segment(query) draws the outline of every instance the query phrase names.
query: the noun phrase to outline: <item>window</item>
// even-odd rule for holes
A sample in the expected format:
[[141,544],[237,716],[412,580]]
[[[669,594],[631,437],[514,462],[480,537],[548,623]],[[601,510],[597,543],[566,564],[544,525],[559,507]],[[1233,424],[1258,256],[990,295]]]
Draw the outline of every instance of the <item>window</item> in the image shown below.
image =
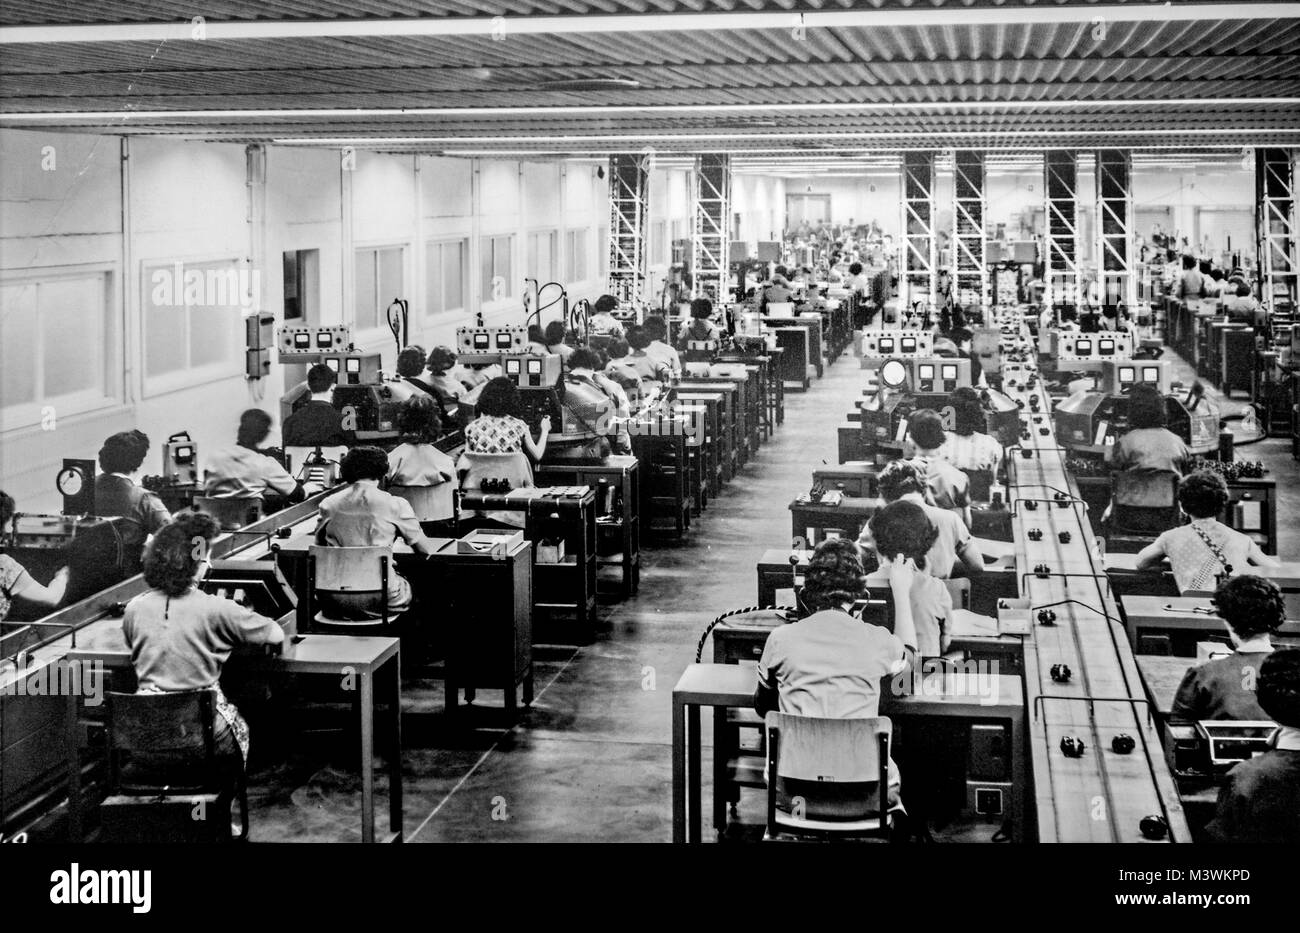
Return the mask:
[[43,418],[42,407],[53,406],[56,417],[104,406],[116,396],[110,374],[118,371],[112,296],[112,273],[106,270],[62,273],[43,271],[42,278],[14,279],[0,283],[0,401],[3,430],[39,423]]
[[241,374],[244,366],[237,359],[245,309],[257,308],[261,303],[249,268],[238,258],[212,261],[151,263],[144,266],[141,289],[144,312],[144,394],[148,396]]
[[465,283],[467,276],[468,252],[468,240],[462,239],[449,241],[431,242],[427,245],[426,268],[426,298],[428,305],[425,313],[434,314],[465,309]]
[[525,276],[537,279],[540,286],[557,279],[555,257],[558,238],[556,231],[542,231],[528,234],[527,248],[528,248]]
[[566,256],[565,275],[566,283],[574,283],[587,281],[588,275],[588,231],[584,229],[571,230],[566,233]]
[[480,258],[482,277],[481,301],[486,302],[512,297],[514,289],[514,280],[512,268],[513,235],[497,235],[483,238]]
[[405,248],[400,246],[362,248],[355,251],[354,301],[355,330],[360,331],[387,326],[385,312],[394,299],[403,297],[406,290],[405,279]]

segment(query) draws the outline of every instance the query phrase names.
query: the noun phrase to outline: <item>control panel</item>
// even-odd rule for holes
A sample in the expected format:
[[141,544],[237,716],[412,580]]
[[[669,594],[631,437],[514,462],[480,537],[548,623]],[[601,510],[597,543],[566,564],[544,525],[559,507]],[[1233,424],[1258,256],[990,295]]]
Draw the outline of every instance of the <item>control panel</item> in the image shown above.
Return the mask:
[[521,388],[542,388],[555,386],[561,377],[562,361],[558,354],[550,354],[545,356],[529,355],[510,355],[503,358],[502,367],[503,374],[514,382]]
[[862,355],[864,359],[863,368],[872,368],[865,361],[869,359],[893,358],[927,357],[933,356],[933,337],[930,332],[917,330],[886,330],[884,331],[865,331],[861,337]]
[[459,355],[465,357],[506,354],[523,354],[528,346],[527,329],[523,326],[507,326],[505,327],[461,327],[456,330],[456,344]]
[[1131,359],[1133,354],[1133,338],[1131,334],[1120,332],[1098,332],[1096,333],[1060,333],[1056,335],[1057,341],[1055,356],[1058,363],[1069,360],[1086,360]]
[[279,328],[277,340],[281,362],[313,362],[321,353],[336,353],[344,351],[352,345],[351,330],[349,325],[312,326],[300,325],[284,325]]

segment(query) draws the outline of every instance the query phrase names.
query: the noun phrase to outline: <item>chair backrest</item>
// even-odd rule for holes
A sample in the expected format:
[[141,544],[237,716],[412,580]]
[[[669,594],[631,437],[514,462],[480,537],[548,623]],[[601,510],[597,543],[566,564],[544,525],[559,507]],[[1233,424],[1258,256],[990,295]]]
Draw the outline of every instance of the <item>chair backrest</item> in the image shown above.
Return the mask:
[[778,730],[780,738],[777,776],[784,779],[828,783],[873,783],[877,781],[881,766],[879,737],[883,735],[892,738],[892,722],[887,716],[857,719],[834,719],[802,716],[773,711],[767,714],[767,726]]
[[971,582],[970,578],[952,578],[943,581],[950,595],[954,608],[965,609],[969,610],[970,606]]
[[340,593],[369,593],[380,592],[385,588],[384,573],[384,561],[391,561],[392,553],[390,548],[382,546],[352,547],[337,547],[314,544],[309,547],[309,557],[314,563],[314,589],[325,592]]
[[990,470],[974,470],[962,469],[962,473],[966,475],[969,481],[968,495],[971,502],[989,502],[994,477]]
[[[115,790],[151,790],[169,786],[178,793],[178,775],[195,787],[210,786],[217,782],[215,736],[215,690],[205,689],[162,693],[129,693],[107,692],[107,732],[110,766],[110,786]],[[124,776],[123,757],[159,775],[153,781]]]
[[1171,471],[1129,470],[1112,474],[1112,507],[1110,523],[1115,530],[1153,537],[1180,524],[1182,515],[1177,499],[1179,475]]
[[455,484],[443,483],[435,486],[413,486],[391,485],[387,488],[389,493],[410,503],[417,520],[422,521],[438,521],[455,517],[455,498],[454,494]]
[[462,476],[461,488],[474,493],[479,490],[479,480],[489,478],[505,478],[511,481],[512,487],[519,488],[533,485],[532,470],[527,457],[522,451],[503,453],[481,453],[464,450],[457,464],[457,473]]
[[262,517],[262,498],[220,498],[196,496],[193,501],[194,509],[209,515],[217,521],[223,530],[234,530],[256,522]]

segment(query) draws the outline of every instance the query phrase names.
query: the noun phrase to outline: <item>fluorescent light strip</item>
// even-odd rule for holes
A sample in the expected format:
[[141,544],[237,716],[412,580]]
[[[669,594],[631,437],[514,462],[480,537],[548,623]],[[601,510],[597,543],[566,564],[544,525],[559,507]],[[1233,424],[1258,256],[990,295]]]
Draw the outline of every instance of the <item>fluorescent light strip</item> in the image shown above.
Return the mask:
[[1229,128],[1189,128],[1171,131],[1153,129],[1109,130],[1086,128],[1066,130],[1028,130],[1006,129],[967,131],[925,131],[889,132],[857,131],[848,132],[708,133],[673,134],[623,134],[601,135],[471,137],[390,137],[277,138],[270,141],[278,145],[352,146],[458,144],[515,144],[536,141],[545,143],[586,142],[639,142],[669,144],[680,142],[747,139],[764,140],[908,139],[937,137],[941,138],[1026,137],[1042,138],[1049,137],[1145,136],[1166,132],[1175,132],[1179,135],[1222,135],[1229,132],[1237,134],[1300,134],[1300,128],[1233,127]]
[[0,121],[68,121],[208,119],[331,119],[391,117],[485,117],[642,114],[783,113],[844,113],[905,111],[1068,110],[1088,108],[1191,107],[1300,106],[1300,97],[1271,98],[1167,99],[1035,101],[1028,100],[754,104],[614,105],[575,106],[291,109],[139,110],[0,113]]
[[598,33],[719,32],[759,29],[824,28],[975,27],[995,25],[1104,23],[1268,20],[1300,18],[1300,3],[1248,3],[1100,4],[1024,8],[1010,7],[950,10],[930,9],[778,12],[682,13],[643,15],[453,17],[203,22],[202,40],[189,20],[167,23],[17,26],[0,28],[0,44],[88,43],[134,41],[202,41],[315,38],[508,36],[515,35],[568,35]]

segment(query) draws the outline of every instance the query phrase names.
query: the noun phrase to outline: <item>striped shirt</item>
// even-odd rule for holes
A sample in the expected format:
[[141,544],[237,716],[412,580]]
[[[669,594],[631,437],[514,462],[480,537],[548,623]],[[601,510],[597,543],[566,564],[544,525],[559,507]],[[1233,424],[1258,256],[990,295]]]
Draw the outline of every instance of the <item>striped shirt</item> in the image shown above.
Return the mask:
[[965,436],[952,432],[947,432],[945,441],[938,451],[938,457],[961,470],[970,470],[975,471],[986,470],[996,474],[1002,458],[1003,452],[1002,446],[996,439],[985,433],[977,432]]

